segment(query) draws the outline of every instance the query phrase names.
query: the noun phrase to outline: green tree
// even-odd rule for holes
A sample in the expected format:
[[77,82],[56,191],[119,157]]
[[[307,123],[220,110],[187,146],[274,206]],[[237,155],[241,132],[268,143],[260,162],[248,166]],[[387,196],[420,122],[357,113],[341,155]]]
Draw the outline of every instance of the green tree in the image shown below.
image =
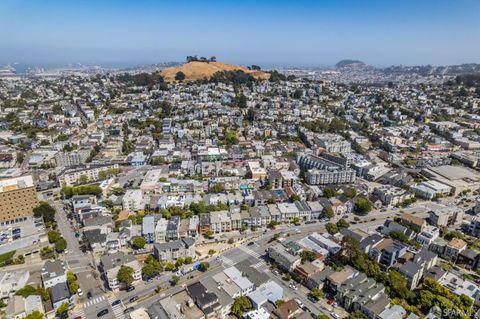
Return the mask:
[[133,239],[132,244],[133,248],[137,250],[139,249],[143,249],[145,247],[146,243],[146,242],[145,238],[141,237],[137,237]]
[[45,223],[54,222],[55,218],[55,215],[56,211],[49,203],[41,201],[38,206],[33,209],[34,217],[38,218],[42,217]]
[[202,262],[201,264],[200,262],[199,269],[200,271],[204,272],[208,270],[210,266],[211,265],[207,262]]
[[455,238],[463,239],[465,236],[462,232],[458,231],[451,231],[446,234],[445,234],[444,238],[449,241]]
[[48,237],[49,243],[51,243],[52,244],[57,242],[61,237],[60,233],[56,232],[58,231],[50,230],[47,235]]
[[29,314],[25,317],[23,318],[26,319],[43,319],[44,317],[44,316],[40,311],[36,310],[35,310]]
[[355,189],[350,187],[344,190],[344,194],[347,198],[351,198],[350,199],[355,197],[357,193]]
[[312,262],[316,257],[314,252],[312,251],[307,250],[303,250],[300,254],[301,259],[302,263],[306,262],[307,261]]
[[145,278],[151,278],[157,275],[158,273],[157,269],[151,264],[145,264],[142,268],[142,276]]
[[46,301],[50,300],[50,295],[48,290],[43,288],[39,287],[36,288],[30,285],[26,285],[26,286],[18,290],[15,294],[21,296],[25,298],[31,295],[37,295],[41,296],[42,300]]
[[331,198],[336,196],[336,192],[333,188],[329,187],[325,187],[323,191],[323,196],[327,198]]
[[323,214],[326,218],[330,219],[334,217],[334,213],[333,209],[331,205],[326,205],[323,209]]
[[165,266],[165,271],[172,271],[176,269],[175,264],[171,262],[168,262]]
[[398,271],[392,270],[388,273],[387,280],[388,285],[390,288],[390,292],[394,295],[398,297],[406,300],[410,300],[414,298],[415,295],[409,288],[406,280]]
[[174,286],[177,284],[178,284],[178,283],[180,279],[181,278],[175,275],[173,275],[170,280],[171,285]]
[[78,286],[76,275],[72,272],[70,271],[68,272],[67,273],[67,281],[69,289],[72,294],[76,294],[79,288],[79,284]]
[[293,224],[298,225],[300,224],[300,219],[297,217],[293,217],[292,222]]
[[300,196],[296,194],[292,194],[290,197],[290,199],[292,202],[299,201],[301,200]]
[[253,306],[250,300],[245,296],[240,296],[235,299],[232,306],[231,311],[232,314],[239,318],[242,318],[243,314],[253,309]]
[[117,274],[117,281],[121,283],[128,287],[129,285],[130,287],[134,280],[133,274],[135,270],[131,267],[122,265],[119,270]]
[[187,256],[185,259],[185,264],[191,264],[193,262],[193,258],[191,256]]
[[314,299],[318,301],[319,300],[322,298],[323,298],[324,295],[322,290],[318,288],[313,288],[310,293],[310,294]]
[[186,77],[184,73],[182,71],[178,71],[180,72],[177,72],[175,76],[175,80],[182,82],[184,79],[185,81],[185,77]]
[[372,203],[367,198],[361,197],[357,199],[355,203],[355,212],[361,215],[365,215],[369,213],[372,209]]
[[238,144],[238,140],[236,132],[232,131],[227,131],[225,134],[225,141],[228,146],[232,146],[233,145]]
[[67,241],[63,238],[59,238],[55,243],[55,249],[57,253],[60,253],[66,250],[67,246]]
[[325,226],[328,233],[334,235],[332,234],[336,234],[338,232],[338,228],[336,224],[332,223],[327,223]]
[[210,186],[210,191],[213,193],[221,193],[225,191],[225,189],[223,185],[221,184],[216,184],[211,187]]
[[336,224],[339,229],[342,228],[348,228],[349,226],[349,224],[345,219],[341,218]]
[[183,265],[185,261],[184,260],[183,258],[179,257],[176,262],[176,264],[175,262],[177,268]]
[[331,318],[324,314],[320,314],[318,315],[317,315],[316,319],[329,319]]
[[368,319],[368,316],[367,316],[361,312],[360,311],[356,311],[352,313],[351,313],[348,318],[349,319]]
[[67,302],[62,304],[57,308],[56,313],[56,315],[60,317],[61,316],[66,313],[68,314],[69,307],[69,303]]

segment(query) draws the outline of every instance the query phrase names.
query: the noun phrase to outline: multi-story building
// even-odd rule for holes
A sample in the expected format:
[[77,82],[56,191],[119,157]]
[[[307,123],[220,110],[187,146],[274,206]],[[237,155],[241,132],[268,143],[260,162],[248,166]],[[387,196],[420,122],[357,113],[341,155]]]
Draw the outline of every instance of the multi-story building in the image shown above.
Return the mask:
[[374,188],[373,194],[379,197],[383,204],[388,205],[395,205],[400,204],[406,200],[413,198],[414,194],[408,192],[402,188],[389,185],[382,185]]
[[162,218],[158,220],[155,228],[155,242],[157,243],[161,243],[166,242],[167,236],[167,232],[168,220],[164,218]]
[[445,206],[436,207],[435,210],[429,212],[429,222],[433,225],[440,227],[447,227],[462,224],[464,215],[464,210],[456,207]]
[[457,259],[459,254],[463,251],[467,249],[467,245],[466,242],[461,239],[457,238],[453,238],[446,246],[443,254],[443,258],[450,261],[455,262]]
[[28,270],[17,270],[19,271],[0,272],[0,298],[7,298],[14,294],[18,290],[22,288],[27,284],[30,274]]
[[354,170],[349,168],[343,164],[338,163],[326,158],[309,154],[299,154],[297,157],[297,163],[302,169],[306,170],[305,179],[309,185],[315,185],[336,184],[351,183],[355,181],[356,174]]
[[192,238],[183,238],[175,241],[157,244],[154,244],[154,250],[153,252],[156,259],[162,262],[168,262],[175,261],[179,258],[183,258],[190,257],[195,258],[195,240]]
[[210,217],[211,229],[214,233],[220,233],[227,232],[231,231],[232,228],[230,215],[228,211],[213,211],[210,213]]
[[341,184],[349,183],[353,183],[355,180],[355,172],[349,169],[347,170],[335,170],[321,169],[323,170],[315,169],[310,169],[305,175],[305,179],[308,184],[313,185]]
[[35,187],[32,176],[24,176],[8,179],[0,180],[0,225],[7,225],[25,220],[29,217],[33,217],[33,210],[38,204],[38,200]]
[[416,238],[416,241],[422,245],[427,247],[436,239],[440,236],[440,232],[439,228],[432,226],[429,225],[425,226],[423,230],[419,233],[418,234]]
[[179,233],[180,225],[181,220],[179,216],[172,216],[167,225],[167,238],[166,238],[168,241],[175,240],[179,239],[180,235]]
[[130,254],[126,254],[120,251],[118,252],[106,254],[100,257],[100,266],[102,273],[103,278],[107,281],[108,286],[111,290],[120,288],[121,283],[118,281],[117,276],[118,272],[122,266],[130,267],[134,270],[133,275],[134,282],[140,280],[142,275],[141,272],[141,266],[134,256]]
[[117,169],[119,168],[118,164],[114,164],[110,165],[88,165],[81,167],[69,169],[60,174],[58,178],[60,185],[72,186],[81,182],[83,178],[87,181],[96,181],[100,179],[99,173],[113,169]]
[[153,243],[155,240],[155,220],[154,216],[150,215],[149,216],[145,216],[142,221],[142,235],[145,239],[147,243]]
[[335,134],[326,133],[324,134],[319,134],[315,136],[314,140],[317,145],[322,148],[327,152],[332,153],[347,153],[351,152],[351,143],[343,138],[342,136]]
[[42,267],[41,276],[44,289],[45,288],[50,288],[60,283],[67,282],[66,271],[63,262],[60,260],[51,261],[49,260],[45,262],[43,269]]
[[284,269],[288,271],[293,271],[301,262],[300,256],[291,254],[286,247],[279,243],[278,243],[271,246],[267,249],[269,257],[277,263]]
[[142,190],[136,189],[130,189],[128,190],[127,190],[122,199],[122,205],[124,210],[131,211],[137,211],[142,209],[143,207],[142,206],[143,194]]
[[55,160],[58,167],[65,167],[76,166],[84,164],[90,153],[89,151],[85,150],[80,150],[82,151],[64,152],[58,152],[55,156]]

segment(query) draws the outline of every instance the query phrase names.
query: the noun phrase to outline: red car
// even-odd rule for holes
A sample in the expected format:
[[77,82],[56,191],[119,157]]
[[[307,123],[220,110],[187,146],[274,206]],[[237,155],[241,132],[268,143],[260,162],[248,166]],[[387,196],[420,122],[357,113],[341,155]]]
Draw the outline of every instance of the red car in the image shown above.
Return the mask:
[[330,298],[327,302],[327,304],[332,305],[334,303],[334,299],[332,298]]

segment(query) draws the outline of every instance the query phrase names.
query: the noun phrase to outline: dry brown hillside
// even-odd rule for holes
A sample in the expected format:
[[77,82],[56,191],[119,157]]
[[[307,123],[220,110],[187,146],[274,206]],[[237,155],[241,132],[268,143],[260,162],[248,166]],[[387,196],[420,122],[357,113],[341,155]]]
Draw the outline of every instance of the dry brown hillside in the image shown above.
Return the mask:
[[219,62],[202,62],[194,61],[182,65],[178,67],[168,68],[162,71],[161,74],[167,82],[175,81],[175,75],[181,71],[186,75],[185,80],[200,80],[205,78],[209,79],[214,73],[221,71],[226,71],[241,70],[246,73],[251,75],[257,79],[263,80],[264,79],[268,79],[270,75],[267,73],[261,71],[251,70],[245,67]]

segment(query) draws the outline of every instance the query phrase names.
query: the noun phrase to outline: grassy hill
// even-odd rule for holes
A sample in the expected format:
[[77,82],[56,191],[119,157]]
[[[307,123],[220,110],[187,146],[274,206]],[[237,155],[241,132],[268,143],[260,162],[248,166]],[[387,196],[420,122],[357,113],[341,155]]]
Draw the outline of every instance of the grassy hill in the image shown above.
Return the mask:
[[223,63],[221,62],[204,62],[194,61],[182,65],[178,67],[174,67],[165,69],[161,72],[161,74],[167,82],[175,81],[175,75],[179,72],[183,72],[185,75],[185,81],[200,80],[205,78],[210,79],[215,73],[223,71],[229,71],[240,70],[246,73],[251,75],[257,79],[262,80],[268,79],[270,76],[270,74],[260,71],[254,70],[250,70],[246,67]]

